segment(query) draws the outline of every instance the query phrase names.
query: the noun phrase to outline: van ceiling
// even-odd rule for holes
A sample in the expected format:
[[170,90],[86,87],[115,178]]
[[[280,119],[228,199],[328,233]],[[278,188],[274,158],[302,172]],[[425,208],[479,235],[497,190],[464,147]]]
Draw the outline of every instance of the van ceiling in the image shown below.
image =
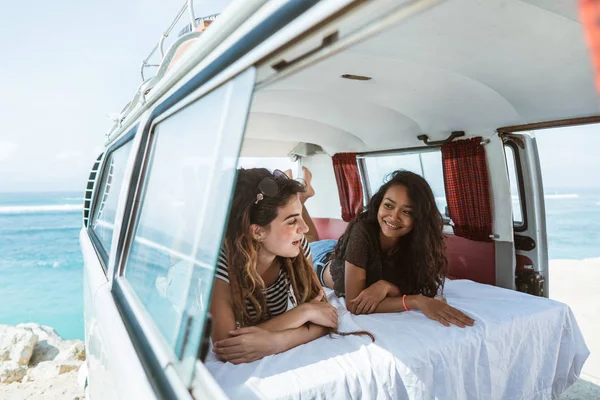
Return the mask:
[[[254,96],[246,136],[256,141],[307,142],[321,145],[330,154],[343,151],[366,151],[423,145],[415,137],[425,133],[432,139],[443,139],[453,130],[464,130],[469,135],[490,135],[499,127],[545,121],[597,115],[599,102],[594,89],[590,57],[584,39],[582,26],[577,19],[577,2],[573,0],[452,0],[443,3],[386,31],[259,90]],[[341,77],[344,73],[372,77],[369,81],[346,80]],[[264,153],[273,153],[265,146]]]

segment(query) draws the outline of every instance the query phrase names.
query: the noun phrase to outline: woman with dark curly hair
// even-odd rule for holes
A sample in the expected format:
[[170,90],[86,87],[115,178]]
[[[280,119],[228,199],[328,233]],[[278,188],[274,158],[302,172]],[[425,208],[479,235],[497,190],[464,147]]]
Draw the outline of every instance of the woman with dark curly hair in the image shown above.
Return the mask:
[[443,219],[437,208],[433,192],[424,178],[412,172],[401,170],[392,173],[389,180],[373,196],[365,209],[348,226],[332,252],[318,254],[313,247],[317,274],[322,285],[335,290],[338,295],[344,295],[347,308],[355,314],[381,313],[420,310],[428,317],[447,326],[453,324],[462,327],[473,325],[473,319],[447,304],[441,295],[447,270],[443,233]]

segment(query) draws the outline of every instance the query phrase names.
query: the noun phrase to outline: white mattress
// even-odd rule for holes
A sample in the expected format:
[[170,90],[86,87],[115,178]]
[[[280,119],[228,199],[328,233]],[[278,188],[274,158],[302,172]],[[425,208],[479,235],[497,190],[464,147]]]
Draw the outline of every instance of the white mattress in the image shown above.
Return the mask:
[[368,330],[376,336],[376,343],[362,337],[324,337],[286,352],[248,364],[234,365],[217,361],[212,353],[205,365],[231,399],[475,399],[550,399],[556,397],[576,381],[589,352],[572,312],[567,305],[551,300],[464,280],[446,282],[445,294],[450,304],[462,310],[476,320],[475,326],[462,329],[455,327],[447,328],[415,311],[391,314],[353,315],[348,312],[343,301],[328,290],[329,301],[338,309],[340,331]]

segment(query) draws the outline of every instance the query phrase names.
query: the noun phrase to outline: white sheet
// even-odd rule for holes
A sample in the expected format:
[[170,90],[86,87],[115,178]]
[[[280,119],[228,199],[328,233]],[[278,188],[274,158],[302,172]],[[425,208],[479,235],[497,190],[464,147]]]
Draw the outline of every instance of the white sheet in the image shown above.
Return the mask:
[[324,337],[286,352],[248,364],[234,365],[217,361],[212,353],[206,366],[231,399],[473,399],[525,399],[530,400],[555,398],[576,381],[589,352],[570,308],[562,303],[470,281],[447,281],[445,294],[450,304],[462,310],[476,320],[475,326],[462,329],[455,327],[447,328],[416,311],[398,313],[355,316],[348,312],[343,301],[328,290],[329,300],[339,311],[340,331],[368,330],[376,336],[376,343],[362,337]]

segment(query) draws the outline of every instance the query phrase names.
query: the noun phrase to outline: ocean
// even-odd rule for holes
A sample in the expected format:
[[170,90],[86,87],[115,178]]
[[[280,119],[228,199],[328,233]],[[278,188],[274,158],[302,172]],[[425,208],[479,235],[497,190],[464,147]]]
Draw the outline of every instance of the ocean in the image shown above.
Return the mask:
[[584,259],[600,257],[600,191],[583,190],[573,191],[551,191],[547,190],[545,195],[546,217],[548,240],[549,259]]
[[[83,199],[81,193],[0,193],[0,324],[16,324],[24,322],[34,322],[54,327],[64,339],[83,339],[84,332],[83,309],[83,281],[82,258],[79,247],[78,238],[82,223],[82,207]],[[600,257],[600,191],[552,190],[545,197],[550,259],[567,259],[576,260]]]
[[83,279],[82,258],[79,246],[78,237],[82,224],[82,192],[76,193],[0,193],[0,302],[0,323],[13,325],[24,322],[34,322],[54,327],[64,339],[83,339],[84,333],[83,308]]

